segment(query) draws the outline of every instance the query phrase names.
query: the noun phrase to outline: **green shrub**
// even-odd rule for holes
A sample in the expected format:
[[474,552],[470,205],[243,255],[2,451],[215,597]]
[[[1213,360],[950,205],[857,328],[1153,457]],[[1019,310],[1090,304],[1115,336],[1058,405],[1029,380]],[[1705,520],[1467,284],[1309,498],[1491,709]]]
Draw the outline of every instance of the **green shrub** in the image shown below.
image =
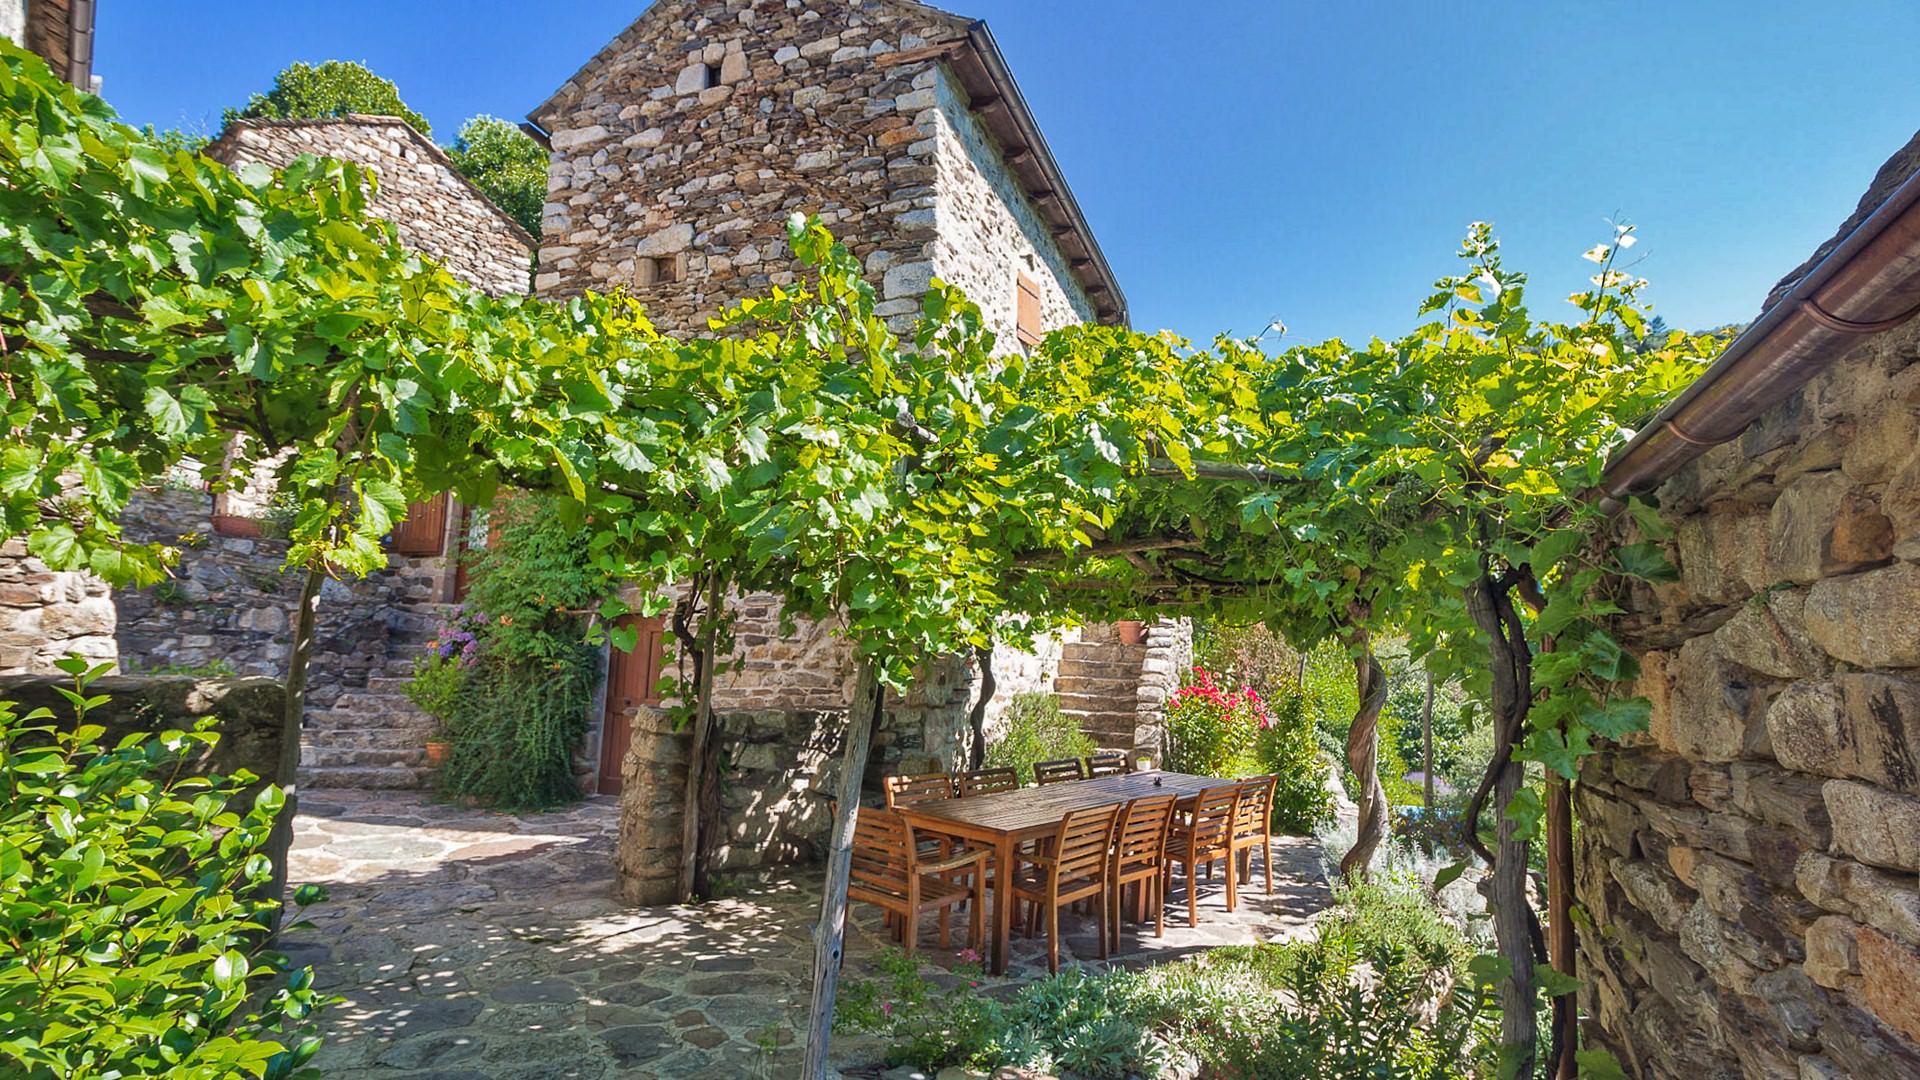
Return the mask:
[[[598,650],[586,644],[587,618],[616,584],[596,563],[587,547],[587,534],[543,499],[522,495],[503,500],[490,511],[491,544],[470,556],[471,582],[466,608],[436,636],[436,655],[409,691],[437,704],[447,694],[446,732],[453,745],[435,780],[442,795],[512,810],[544,809],[578,800],[572,756],[586,730],[592,694],[599,677]],[[445,669],[457,659],[457,674]]]
[[1327,781],[1329,771],[1322,757],[1310,716],[1300,695],[1290,695],[1268,710],[1266,719],[1257,733],[1254,750],[1258,771],[1278,776],[1274,792],[1273,825],[1276,830],[1307,836],[1334,819],[1337,811]]
[[987,766],[1015,768],[1022,784],[1034,783],[1033,766],[1035,762],[1087,756],[1097,749],[1095,742],[1080,730],[1076,723],[1061,713],[1055,696],[1045,693],[1022,693],[1012,697],[1004,719],[1005,729],[998,739],[990,743],[985,754]]
[[[318,1047],[310,1022],[323,1001],[312,988],[312,968],[293,969],[285,956],[265,948],[266,928],[280,904],[259,895],[273,873],[265,848],[285,795],[270,785],[246,800],[251,774],[197,778],[178,775],[183,757],[219,740],[204,724],[195,730],[130,735],[110,749],[98,742],[105,729],[85,723],[86,713],[107,698],[87,695],[88,684],[107,670],[74,658],[59,665],[76,679],[74,726],[56,729],[47,709],[21,716],[0,702],[0,892],[0,1074],[25,1080],[125,1076],[290,1078],[316,1075],[302,1067]],[[322,897],[310,885],[294,894],[302,905]]]

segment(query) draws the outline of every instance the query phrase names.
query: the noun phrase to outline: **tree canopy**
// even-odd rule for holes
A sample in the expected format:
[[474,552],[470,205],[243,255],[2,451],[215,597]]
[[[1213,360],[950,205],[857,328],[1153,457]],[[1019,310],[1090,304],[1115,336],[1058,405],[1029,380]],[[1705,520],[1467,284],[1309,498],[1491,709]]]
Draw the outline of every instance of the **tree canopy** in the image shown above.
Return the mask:
[[357,113],[399,117],[424,135],[432,137],[429,122],[404,104],[395,85],[358,62],[331,60],[315,65],[297,61],[278,73],[268,91],[252,95],[243,107],[226,110],[222,118],[227,125],[236,119],[322,118]]
[[519,127],[503,119],[483,114],[470,119],[463,124],[454,143],[446,149],[456,169],[536,239],[542,234],[542,210],[547,190],[547,152]]

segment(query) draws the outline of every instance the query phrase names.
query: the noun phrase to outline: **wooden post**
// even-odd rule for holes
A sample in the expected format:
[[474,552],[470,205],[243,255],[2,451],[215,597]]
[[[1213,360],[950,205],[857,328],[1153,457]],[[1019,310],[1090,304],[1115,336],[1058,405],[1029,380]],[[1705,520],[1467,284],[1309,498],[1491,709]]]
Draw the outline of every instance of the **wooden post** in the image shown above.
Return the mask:
[[838,976],[842,963],[854,827],[873,730],[877,726],[884,697],[876,664],[864,660],[859,663],[854,700],[849,710],[841,773],[819,921],[814,931],[815,955],[811,1003],[802,1080],[825,1080]]
[[720,574],[711,575],[706,608],[702,618],[696,689],[697,700],[692,723],[692,735],[683,800],[682,855],[676,887],[676,902],[687,903],[693,898],[696,870],[701,849],[701,813],[704,767],[711,735],[713,712],[712,700],[713,674],[716,666],[715,643],[720,617],[719,600],[723,597]]
[[1423,792],[1425,812],[1430,816],[1433,810],[1435,794],[1434,769],[1434,749],[1432,719],[1435,690],[1433,673],[1429,671],[1426,675],[1422,715],[1423,739]]
[[[1574,886],[1570,783],[1549,769],[1547,780],[1546,813],[1547,840],[1548,942],[1549,961],[1556,971],[1571,976],[1576,974],[1576,938],[1571,916]],[[1575,1050],[1578,1044],[1578,1011],[1571,999],[1555,999],[1554,1020],[1557,1031],[1556,1044],[1559,1050],[1555,1080],[1576,1080]]]

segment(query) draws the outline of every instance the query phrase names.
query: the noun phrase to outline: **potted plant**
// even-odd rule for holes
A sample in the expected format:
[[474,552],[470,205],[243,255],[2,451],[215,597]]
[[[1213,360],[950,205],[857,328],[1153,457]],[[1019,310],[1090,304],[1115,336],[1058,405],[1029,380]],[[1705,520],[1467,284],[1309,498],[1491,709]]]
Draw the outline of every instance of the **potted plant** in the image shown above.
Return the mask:
[[1119,643],[1126,645],[1140,645],[1145,643],[1147,639],[1147,626],[1145,622],[1139,621],[1119,621],[1114,624]]
[[434,728],[425,741],[428,766],[435,767],[444,765],[452,751],[451,721],[464,687],[467,673],[477,656],[478,639],[457,614],[454,620],[442,626],[424,654],[415,658],[412,677],[405,687],[407,698],[434,720]]

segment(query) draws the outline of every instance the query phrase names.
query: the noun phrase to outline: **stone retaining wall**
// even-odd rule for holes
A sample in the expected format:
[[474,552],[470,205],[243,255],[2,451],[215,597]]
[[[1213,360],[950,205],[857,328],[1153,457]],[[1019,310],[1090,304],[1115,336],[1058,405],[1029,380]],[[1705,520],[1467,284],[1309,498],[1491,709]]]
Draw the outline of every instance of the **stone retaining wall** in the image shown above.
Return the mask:
[[1663,515],[1678,527],[1670,551],[1681,576],[1671,586],[1633,588],[1617,630],[1642,663],[1640,691],[1654,702],[1651,731],[1588,761],[1579,788],[1579,898],[1593,921],[1581,940],[1582,1001],[1594,1035],[1641,1076],[1850,1078],[1920,1076],[1920,599],[1920,333],[1910,328],[1880,335],[1755,423],[1739,440],[1706,453],[1657,492]]

